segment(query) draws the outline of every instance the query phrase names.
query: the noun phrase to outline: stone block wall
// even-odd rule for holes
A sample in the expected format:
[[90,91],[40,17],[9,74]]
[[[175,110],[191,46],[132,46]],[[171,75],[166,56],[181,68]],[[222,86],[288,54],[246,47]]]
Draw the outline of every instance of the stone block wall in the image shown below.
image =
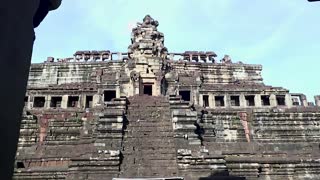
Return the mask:
[[116,177],[119,173],[121,159],[120,152],[123,133],[123,117],[126,107],[126,98],[118,98],[108,104],[106,108],[98,108],[93,111],[71,110],[65,110],[61,109],[53,110],[30,110],[23,115],[24,119],[21,128],[21,134],[19,142],[19,147],[16,159],[15,179],[33,179],[37,178],[50,179],[95,179],[104,177],[107,173],[111,177]]
[[18,143],[18,148],[25,147],[29,147],[36,144],[38,142],[39,136],[40,131],[39,130],[38,118],[36,116],[29,113],[24,110],[23,113],[21,123],[20,131],[20,135]]
[[111,62],[101,62],[97,63],[93,62],[85,63],[52,63],[48,64],[46,63],[32,64],[29,75],[28,86],[31,87],[48,87],[51,85],[58,85],[72,83],[80,83],[91,82],[91,76],[95,69],[111,67],[115,70],[122,66],[123,62],[121,61],[113,61]]
[[252,123],[252,134],[254,141],[275,143],[278,142],[318,142],[320,139],[320,112],[306,112],[302,113],[296,112],[253,112]]
[[204,63],[176,61],[171,64],[178,73],[184,73],[185,71],[192,72],[197,72],[203,75],[204,83],[214,84],[215,83],[222,83],[226,84],[228,83],[232,83],[237,80],[240,81],[245,81],[248,83],[262,83],[262,75],[261,77],[262,65],[257,65],[235,64],[237,63],[229,64]]

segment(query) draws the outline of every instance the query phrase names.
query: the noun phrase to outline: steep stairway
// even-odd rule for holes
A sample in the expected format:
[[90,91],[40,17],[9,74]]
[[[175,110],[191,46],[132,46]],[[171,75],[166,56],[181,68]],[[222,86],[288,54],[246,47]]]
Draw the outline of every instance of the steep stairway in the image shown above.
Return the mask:
[[123,147],[122,152],[123,158],[121,166],[121,172],[120,177],[168,177],[177,176],[176,150],[174,140],[173,128],[171,122],[169,101],[165,97],[145,96],[133,96],[128,99],[129,103],[128,107],[127,116],[128,123],[125,132]]

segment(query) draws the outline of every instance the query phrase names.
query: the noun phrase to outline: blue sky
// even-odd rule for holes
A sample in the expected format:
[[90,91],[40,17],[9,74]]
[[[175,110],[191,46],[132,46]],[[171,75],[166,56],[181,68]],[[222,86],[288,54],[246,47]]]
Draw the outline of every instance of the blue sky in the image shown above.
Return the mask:
[[313,96],[320,93],[320,82],[319,78],[320,60],[320,3],[310,3],[305,0],[259,0],[255,1],[223,0],[75,0],[64,0],[61,7],[57,11],[51,12],[45,20],[36,31],[36,39],[34,47],[32,62],[43,62],[49,55],[58,58],[71,57],[76,50],[107,50],[125,52],[130,42],[131,26],[137,22],[141,22],[143,17],[148,13],[160,23],[158,30],[165,34],[165,45],[170,52],[183,52],[189,50],[215,51],[220,59],[226,54],[230,55],[233,61],[240,61],[250,64],[262,64],[264,81],[268,85],[285,87],[293,93],[299,92],[307,95],[309,101],[314,101]]

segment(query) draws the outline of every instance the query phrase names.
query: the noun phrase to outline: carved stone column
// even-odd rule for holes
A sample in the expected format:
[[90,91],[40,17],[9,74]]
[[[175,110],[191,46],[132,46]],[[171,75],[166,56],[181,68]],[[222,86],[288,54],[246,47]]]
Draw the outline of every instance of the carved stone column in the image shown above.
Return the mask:
[[285,96],[285,102],[287,107],[290,108],[291,108],[293,104],[292,100],[291,95],[287,93]]
[[230,107],[230,96],[228,95],[224,95],[224,103],[225,107]]
[[210,108],[214,108],[215,107],[215,103],[214,96],[211,92],[209,95],[209,106]]
[[300,98],[301,98],[302,106],[307,107],[308,106],[308,102],[306,96],[305,95],[301,95]]
[[94,107],[96,107],[100,102],[100,95],[99,94],[95,94],[94,96],[93,94],[92,105]]
[[273,107],[277,106],[276,94],[275,96],[275,94],[271,94],[270,97],[270,106]]
[[61,108],[62,108],[66,109],[68,104],[68,95],[63,95],[62,98],[61,104]]
[[225,95],[224,97],[225,107],[230,108],[231,106],[231,101],[230,97],[231,99],[230,95]]
[[262,107],[261,100],[261,96],[259,95],[255,95],[254,100],[255,102],[255,106],[258,107]]
[[204,105],[203,98],[203,94],[200,94],[199,97],[199,104],[202,108]]
[[45,99],[45,103],[44,107],[47,109],[51,108],[50,107],[51,101],[51,96],[49,95],[50,96],[46,96]]
[[240,94],[240,107],[246,107],[246,102],[244,94],[242,94],[244,93]]

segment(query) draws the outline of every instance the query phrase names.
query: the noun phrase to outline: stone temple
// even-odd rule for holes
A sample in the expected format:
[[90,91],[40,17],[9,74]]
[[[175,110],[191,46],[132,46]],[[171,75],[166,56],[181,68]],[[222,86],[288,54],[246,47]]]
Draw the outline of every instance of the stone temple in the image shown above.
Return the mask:
[[233,62],[227,54],[222,60],[217,60],[215,52],[189,51],[182,53],[171,53],[164,45],[164,34],[157,30],[158,22],[148,15],[132,31],[131,43],[126,53],[120,53],[107,51],[77,51],[72,58],[57,59],[50,57],[43,63],[32,64],[30,71],[24,110],[16,159],[14,179],[80,179],[147,178],[195,180],[204,177],[235,177],[246,179],[282,180],[291,179],[320,179],[320,96],[315,96],[315,103],[308,102],[305,95],[297,93],[290,93],[288,89],[265,85],[261,76],[262,66]]

